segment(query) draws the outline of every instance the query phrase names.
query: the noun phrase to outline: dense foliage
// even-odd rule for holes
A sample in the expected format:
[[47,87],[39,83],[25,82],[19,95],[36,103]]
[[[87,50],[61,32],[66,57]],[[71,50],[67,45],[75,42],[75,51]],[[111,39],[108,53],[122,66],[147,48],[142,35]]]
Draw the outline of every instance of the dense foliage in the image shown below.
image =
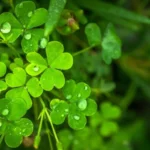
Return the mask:
[[116,1],[88,0],[11,0],[2,0],[0,3],[0,149],[4,150],[17,149],[26,149],[30,150],[37,149],[41,150],[45,149],[56,150],[141,150],[150,150],[149,137],[150,91],[150,72],[149,38],[150,13],[148,9],[150,3],[146,0],[140,1],[130,0],[132,1],[118,0]]

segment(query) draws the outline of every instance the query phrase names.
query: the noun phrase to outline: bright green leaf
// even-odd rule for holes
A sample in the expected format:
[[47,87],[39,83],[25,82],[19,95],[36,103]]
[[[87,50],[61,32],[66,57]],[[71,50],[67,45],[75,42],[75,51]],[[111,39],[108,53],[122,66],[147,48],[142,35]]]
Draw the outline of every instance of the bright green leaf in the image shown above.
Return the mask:
[[10,42],[8,43],[13,43],[22,33],[23,31],[21,25],[18,21],[13,15],[13,14],[9,12],[5,12],[1,14],[0,17],[0,37],[4,39],[3,40]]
[[19,127],[21,129],[20,133],[21,135],[26,137],[30,135],[33,131],[33,124],[29,119],[25,118],[21,118],[20,120],[16,121],[15,120],[15,125]]
[[43,90],[40,85],[39,82],[38,78],[34,77],[33,77],[27,82],[27,86],[29,93],[32,95],[30,96],[37,97],[41,96],[41,95],[43,92]]
[[11,63],[9,67],[13,72],[13,69],[19,67],[23,68],[23,60],[20,58],[15,58],[13,63]]
[[88,23],[85,28],[85,33],[86,35],[90,46],[95,46],[99,44],[100,44],[101,40],[101,32],[99,26],[95,23]]
[[32,99],[31,101],[30,95],[29,95],[26,87],[20,87],[18,88],[14,88],[8,91],[5,96],[7,98],[13,98],[11,99],[16,98],[20,98],[24,99],[25,103],[26,102],[28,110],[30,107],[31,109],[32,103]]
[[8,73],[5,78],[6,82],[8,85],[8,86],[13,87],[18,87],[24,85],[26,81],[26,73],[24,69],[17,67],[19,68],[14,68],[13,73]]
[[63,87],[65,83],[65,79],[63,73],[60,71],[55,69],[49,68],[47,69],[46,69],[42,75],[41,74],[40,81],[41,86],[44,90],[48,91],[52,90],[54,86],[59,89]]
[[87,106],[83,112],[86,116],[91,116],[95,114],[97,110],[97,104],[94,100],[90,99],[88,99],[87,102]]
[[38,50],[39,48],[39,43],[42,38],[43,38],[44,34],[44,30],[42,29],[35,29],[31,30],[27,30],[24,35],[22,40],[21,43],[22,48],[25,53],[33,52]]
[[3,81],[0,80],[0,92],[6,90],[7,88],[7,84]]
[[5,64],[6,63],[0,62],[0,77],[2,77],[6,74],[7,68]]

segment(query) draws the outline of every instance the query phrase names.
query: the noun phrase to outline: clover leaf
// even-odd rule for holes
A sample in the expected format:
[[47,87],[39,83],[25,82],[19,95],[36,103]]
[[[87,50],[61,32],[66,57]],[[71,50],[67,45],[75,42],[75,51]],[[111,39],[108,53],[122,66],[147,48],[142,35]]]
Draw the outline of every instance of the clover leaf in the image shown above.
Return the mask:
[[13,72],[14,68],[20,67],[23,68],[23,60],[20,58],[16,58],[15,57],[14,62],[12,62],[9,66],[9,67]]
[[15,10],[16,16],[17,16],[19,20],[22,24],[24,28],[30,29],[34,27],[40,26],[40,25],[44,24],[47,19],[47,17],[48,13],[46,9],[42,8],[36,9],[34,2],[30,1],[26,1],[24,2],[19,3],[21,4],[16,5]]
[[15,17],[14,17],[12,13],[8,12],[5,12],[1,14],[0,17],[0,37],[5,41],[10,42],[8,43],[13,43],[22,33],[23,32],[21,24],[18,21]]
[[101,32],[99,26],[95,23],[88,23],[85,28],[85,33],[87,37],[89,45],[91,46],[95,46],[99,44],[100,44],[101,40]]
[[121,115],[121,111],[119,107],[115,106],[114,106],[109,102],[104,102],[106,103],[102,103],[100,107],[101,107],[101,111],[104,118],[109,119],[116,119],[120,117]]
[[118,59],[121,55],[121,41],[118,36],[117,36],[113,26],[112,24],[108,24],[105,34],[105,35],[102,41],[102,57],[105,62],[105,63],[110,64],[113,58],[114,59]]
[[27,109],[31,108],[32,104],[32,101],[30,96],[26,87],[17,87],[19,88],[14,88],[8,91],[5,96],[7,98],[20,98],[24,99],[25,103],[26,101]]
[[27,110],[27,105],[25,101],[23,100],[25,99],[19,98],[2,98],[4,99],[0,99],[0,115],[6,118],[11,121],[13,120],[17,120],[24,116]]
[[39,44],[40,40],[44,37],[44,30],[42,29],[33,29],[31,30],[27,30],[24,34],[23,38],[21,42],[21,45],[24,52],[27,53],[31,52],[36,51],[38,50],[40,45]]
[[12,148],[16,148],[17,147],[22,143],[23,137],[26,137],[30,135],[33,131],[33,126],[32,122],[28,119],[24,118],[21,118],[21,119],[12,123],[7,124],[7,128],[5,129],[7,129],[5,133],[5,141],[8,146]]
[[39,97],[43,92],[43,90],[40,85],[38,78],[34,77],[32,77],[27,83],[27,88],[29,92],[31,95],[31,96],[35,97]]
[[69,107],[68,103],[62,100],[54,99],[50,102],[52,103],[50,104],[52,109],[51,114],[50,113],[53,123],[59,125],[57,124],[62,124],[64,122],[65,118],[68,113],[69,109]]
[[5,91],[7,88],[7,84],[3,81],[0,80],[0,92],[3,91]]
[[64,49],[63,45],[59,42],[55,41],[52,41],[47,44],[46,50],[47,62],[45,60],[41,55],[35,52],[28,53],[27,55],[27,59],[30,63],[26,68],[27,73],[32,76],[36,76],[42,73],[42,74],[40,77],[40,84],[43,89],[47,91],[48,91],[52,90],[54,86],[57,88],[61,88],[63,87],[65,83],[65,79],[63,73],[59,70],[65,70],[70,69],[73,63],[73,59],[71,55],[72,54],[66,53],[68,52],[63,53]]
[[0,77],[2,77],[6,74],[7,68],[5,64],[6,63],[0,62]]
[[19,67],[15,68],[14,67],[13,73],[8,73],[5,78],[5,80],[8,85],[8,86],[13,87],[18,87],[24,85],[26,81],[26,74],[25,70]]
[[100,130],[101,135],[105,136],[106,137],[111,135],[112,134],[117,132],[118,130],[118,126],[116,122],[110,121],[107,121],[103,122],[101,127]]

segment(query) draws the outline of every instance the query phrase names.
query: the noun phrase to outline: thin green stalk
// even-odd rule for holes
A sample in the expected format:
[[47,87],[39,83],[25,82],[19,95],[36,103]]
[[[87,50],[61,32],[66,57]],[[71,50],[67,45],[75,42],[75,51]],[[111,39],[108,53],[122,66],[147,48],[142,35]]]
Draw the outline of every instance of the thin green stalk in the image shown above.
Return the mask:
[[135,96],[137,87],[135,83],[133,83],[135,82],[131,83],[124,97],[121,101],[120,105],[124,111],[125,110],[126,110],[133,100],[134,96]]
[[4,138],[4,134],[2,134],[0,138],[0,146]]
[[85,48],[79,51],[74,53],[74,54],[71,55],[76,56],[82,53],[86,52],[96,46],[91,46],[86,48]]
[[47,122],[45,119],[44,122],[46,127],[46,131],[48,138],[50,150],[54,150],[53,145],[51,138],[50,133]]

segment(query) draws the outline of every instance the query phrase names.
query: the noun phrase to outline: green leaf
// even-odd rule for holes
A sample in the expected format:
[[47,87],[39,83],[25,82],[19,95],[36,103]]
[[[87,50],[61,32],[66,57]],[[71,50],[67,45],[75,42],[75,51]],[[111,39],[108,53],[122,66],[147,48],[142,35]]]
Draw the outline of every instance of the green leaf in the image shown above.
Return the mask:
[[9,67],[13,72],[13,69],[19,67],[23,68],[23,60],[20,58],[15,58],[13,63],[11,63]]
[[13,15],[14,14],[7,12],[5,12],[1,14],[0,17],[0,37],[4,40],[10,42],[8,43],[13,43],[22,33],[23,31],[21,25],[18,21]]
[[45,23],[46,22],[48,13],[46,9],[42,8],[37,9],[35,10],[36,7],[35,6],[34,2],[30,1],[24,1],[26,2],[22,2],[15,7],[15,11],[16,15],[22,24],[24,28],[31,29],[31,28],[39,26]]
[[104,118],[109,119],[115,119],[120,117],[121,115],[121,111],[119,107],[115,106],[114,106],[109,102],[106,102],[102,103],[100,107],[101,107],[101,111],[103,115]]
[[14,68],[13,73],[8,73],[5,78],[6,82],[8,85],[8,86],[12,87],[16,87],[23,86],[25,84],[26,80],[26,73],[24,69],[17,67],[19,68]]
[[3,81],[0,80],[0,92],[3,91],[5,91],[7,88],[7,84]]
[[62,12],[64,8],[67,1],[65,0],[53,0],[51,1],[50,2],[48,12],[48,17],[47,21],[45,25],[45,31],[44,35],[47,37],[53,30],[57,24],[57,22],[58,22]]
[[51,68],[47,68],[49,69],[46,69],[42,75],[41,74],[40,81],[41,86],[44,90],[48,91],[52,90],[54,86],[59,89],[63,87],[65,83],[65,79],[63,73],[61,71]]
[[27,105],[25,101],[23,100],[25,99],[19,98],[14,98],[12,99],[8,98],[4,98],[0,100],[0,113],[1,115],[6,117],[7,119],[11,121],[13,120],[17,120],[21,118],[23,116],[24,116],[27,110]]
[[30,95],[29,95],[26,87],[20,87],[18,88],[14,88],[8,91],[5,96],[7,98],[13,98],[11,99],[16,98],[21,98],[25,100],[23,101],[25,101],[27,105],[27,109],[31,108],[32,104],[32,99],[31,101]]
[[105,35],[102,41],[102,57],[105,62],[105,63],[110,64],[113,58],[114,59],[118,59],[121,55],[121,41],[117,35],[116,34],[114,28],[112,24],[108,24],[105,34]]
[[117,123],[110,121],[107,121],[103,122],[103,123],[100,129],[100,131],[101,135],[106,136],[106,137],[111,135],[117,132],[118,131],[118,127]]
[[87,105],[84,111],[82,112],[87,116],[91,116],[95,114],[97,110],[97,103],[93,100],[92,99],[88,99],[87,101]]
[[5,64],[6,63],[0,62],[0,77],[2,77],[6,74],[7,68]]
[[46,52],[48,63],[50,66],[50,67],[58,69],[66,70],[70,68],[71,68],[71,67],[73,64],[73,59],[71,55],[72,54],[67,53],[63,53],[64,49],[63,45],[60,42],[56,41],[51,41],[53,42],[49,42],[46,48]]
[[36,98],[37,97],[41,96],[43,92],[43,90],[40,85],[38,78],[34,77],[32,77],[27,83],[27,87],[29,92],[31,95],[32,96]]
[[28,13],[28,17],[31,16],[30,18],[31,18],[27,26],[27,29],[31,29],[31,28],[39,26],[45,23],[47,19],[48,15],[48,11],[47,10],[43,8],[38,8],[40,9],[36,9],[33,13]]
[[24,35],[22,40],[21,43],[22,48],[25,53],[33,52],[38,50],[39,48],[39,43],[42,38],[43,38],[44,34],[44,30],[42,29],[35,29],[31,30],[27,30]]
[[21,135],[26,137],[30,135],[33,131],[33,124],[29,119],[25,118],[21,118],[20,120],[16,121],[15,120],[15,125],[18,126],[21,130],[19,134],[21,134]]
[[44,58],[38,53],[34,52],[31,52],[27,54],[26,59],[31,63],[26,67],[26,71],[29,75],[33,76],[36,76],[40,74],[47,68],[47,64]]
[[86,35],[90,46],[95,46],[99,44],[100,44],[101,40],[101,32],[99,26],[95,23],[88,23],[85,28],[85,33]]
[[21,144],[23,139],[22,137],[23,136],[18,133],[20,132],[16,132],[16,131],[20,131],[21,130],[17,130],[13,131],[15,130],[9,130],[9,131],[5,136],[5,143],[11,148],[16,148]]
[[85,115],[80,112],[76,111],[72,111],[72,112],[68,114],[68,123],[71,128],[75,130],[83,129],[85,126],[87,121]]
[[31,19],[30,14],[32,14],[35,9],[35,5],[34,2],[30,1],[24,1],[26,2],[21,2],[21,3],[16,5],[15,10],[16,16],[17,16],[19,20],[22,24],[24,28],[27,27],[28,23],[30,20]]
[[74,80],[67,80],[62,90],[63,90],[63,93],[66,99],[69,100],[73,97],[75,88],[76,88],[76,84]]

